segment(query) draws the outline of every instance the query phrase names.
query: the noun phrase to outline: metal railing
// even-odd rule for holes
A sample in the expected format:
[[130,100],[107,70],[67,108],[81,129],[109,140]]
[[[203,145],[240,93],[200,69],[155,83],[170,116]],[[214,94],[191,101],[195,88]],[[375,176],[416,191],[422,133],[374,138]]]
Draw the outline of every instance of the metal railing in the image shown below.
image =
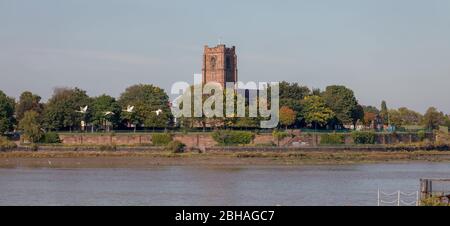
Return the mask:
[[[389,205],[392,206],[419,206],[419,193],[418,191],[409,193],[406,193],[399,190],[396,192],[391,193],[387,193],[383,192],[378,189],[377,198],[378,196],[377,206]],[[414,196],[416,200],[411,200]],[[401,198],[406,197],[406,200]]]

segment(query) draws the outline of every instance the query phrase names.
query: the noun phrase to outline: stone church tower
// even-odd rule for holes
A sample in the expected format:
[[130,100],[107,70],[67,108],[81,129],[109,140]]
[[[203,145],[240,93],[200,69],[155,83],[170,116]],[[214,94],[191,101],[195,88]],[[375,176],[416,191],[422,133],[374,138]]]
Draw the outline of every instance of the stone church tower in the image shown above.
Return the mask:
[[227,82],[232,82],[236,83],[238,81],[237,72],[237,56],[235,50],[235,45],[228,49],[224,44],[219,44],[218,46],[209,48],[207,45],[204,48],[203,62],[202,73],[202,83],[204,84],[208,82],[216,82],[220,84],[224,87]]

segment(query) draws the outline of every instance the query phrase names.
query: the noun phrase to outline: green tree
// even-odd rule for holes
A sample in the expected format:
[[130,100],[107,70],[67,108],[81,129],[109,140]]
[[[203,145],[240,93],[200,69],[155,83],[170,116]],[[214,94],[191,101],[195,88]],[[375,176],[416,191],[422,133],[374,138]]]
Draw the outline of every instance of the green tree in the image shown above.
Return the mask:
[[379,111],[376,107],[372,106],[363,106],[363,108],[364,112],[373,113],[377,115],[380,114],[380,109]]
[[289,83],[285,81],[279,83],[279,92],[280,90],[279,96],[280,100],[283,99],[292,99],[301,100],[305,97],[311,95],[311,91],[308,87],[299,85],[298,83]]
[[19,122],[23,117],[26,111],[34,111],[40,115],[42,113],[43,109],[43,104],[39,102],[41,101],[41,97],[32,93],[28,91],[26,91],[21,94],[18,102],[16,105],[16,118]]
[[415,125],[419,125],[421,124],[423,120],[423,116],[419,113],[409,109],[405,107],[401,107],[403,108],[399,108],[398,111],[400,122],[398,126]]
[[23,133],[26,139],[32,143],[35,143],[39,141],[43,135],[44,134],[41,128],[41,126],[39,120],[39,115],[37,112],[30,110],[32,111],[29,111],[25,112],[23,117],[20,121],[19,124],[19,128]]
[[450,115],[446,115],[445,120],[445,126],[446,126],[450,128]]
[[389,115],[390,123],[392,125],[399,127],[403,126],[403,121],[401,117],[401,115],[399,111],[395,109],[389,109],[387,114]]
[[84,90],[76,88],[72,89],[68,88],[58,88],[54,90],[53,96],[49,100],[44,110],[43,117],[43,122],[44,128],[51,130],[59,130],[68,129],[79,128],[81,121],[89,122],[90,114],[91,109],[88,107],[88,111],[85,115],[76,111],[85,106],[90,106],[91,100]]
[[327,124],[331,119],[335,117],[334,113],[331,109],[327,107],[323,99],[319,96],[306,96],[302,102],[303,106],[304,106],[303,113],[306,123],[311,124],[316,128],[318,126],[323,126]]
[[279,112],[279,116],[280,124],[285,126],[286,128],[286,129],[295,122],[297,113],[293,110],[290,108],[286,106],[284,106],[280,108]]
[[328,86],[322,95],[324,100],[326,104],[335,114],[338,121],[343,124],[348,124],[352,123],[356,120],[361,119],[362,117],[359,110],[360,107],[356,98],[353,91],[343,86],[332,85],[334,86]]
[[426,128],[431,130],[434,129],[438,129],[440,125],[441,126],[445,124],[445,117],[443,113],[438,111],[435,107],[430,107],[426,112],[423,118],[423,124]]
[[[143,84],[139,84],[127,88],[124,93],[122,93],[119,99],[119,102],[122,108],[126,108],[128,106],[135,106],[134,110],[136,119],[135,119],[139,124],[143,124],[147,127],[167,127],[171,117],[171,112],[169,106],[169,98],[163,89],[152,85]],[[130,121],[130,114],[122,114],[122,119],[126,121]],[[160,109],[163,111],[159,113],[155,112]]]
[[383,100],[381,104],[381,107],[380,116],[383,123],[384,124],[386,125],[389,124],[389,114],[387,105],[386,101]]
[[15,121],[14,115],[14,111],[15,103],[14,99],[7,96],[4,92],[0,90],[0,136],[2,135],[6,132],[13,129]]
[[421,124],[423,120],[423,116],[419,113],[404,107],[397,109],[392,109],[388,110],[389,120],[391,125],[395,125],[396,127],[400,127],[410,125],[419,125]]
[[110,124],[115,128],[119,123],[122,109],[121,107],[114,97],[109,96],[104,94],[100,96],[93,98],[91,106],[91,116],[92,114],[91,122],[96,126],[108,126],[110,122]]
[[[293,110],[297,113],[296,120],[300,126],[304,125],[304,117],[302,114],[303,110],[303,106],[301,101],[307,96],[312,95],[312,91],[308,87],[299,85],[298,83],[289,83],[284,81],[279,84],[280,97],[279,98],[280,106],[287,106]],[[320,93],[320,89],[315,89],[314,92]]]
[[352,122],[354,126],[354,129],[356,129],[356,124],[357,126],[358,121],[363,121],[364,117],[364,110],[362,106],[361,105],[357,105],[356,108],[353,109],[351,119],[352,117]]

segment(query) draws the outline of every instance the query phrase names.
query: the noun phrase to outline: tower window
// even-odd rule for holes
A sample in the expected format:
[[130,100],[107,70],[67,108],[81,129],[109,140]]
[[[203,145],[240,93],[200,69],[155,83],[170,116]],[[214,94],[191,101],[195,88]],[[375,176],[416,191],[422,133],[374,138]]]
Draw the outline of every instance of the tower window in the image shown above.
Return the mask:
[[214,69],[216,65],[216,57],[214,56],[210,58],[212,59],[210,60],[211,62],[210,63],[212,68]]

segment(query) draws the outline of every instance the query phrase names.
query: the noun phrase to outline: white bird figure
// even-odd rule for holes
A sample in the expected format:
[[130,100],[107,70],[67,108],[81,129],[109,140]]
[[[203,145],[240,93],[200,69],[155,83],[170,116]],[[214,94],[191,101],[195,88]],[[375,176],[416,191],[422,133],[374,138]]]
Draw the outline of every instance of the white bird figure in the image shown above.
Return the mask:
[[132,113],[134,109],[134,106],[132,106],[128,105],[126,110],[123,110],[129,113]]
[[75,112],[83,113],[83,114],[87,113],[88,107],[89,106],[84,106],[86,107],[80,107],[80,110]]
[[106,111],[108,112],[104,112],[105,117],[106,116],[111,115],[115,115],[115,113],[110,111]]
[[159,109],[155,111],[153,112],[155,112],[158,117],[160,113],[161,115],[162,111],[163,110]]

